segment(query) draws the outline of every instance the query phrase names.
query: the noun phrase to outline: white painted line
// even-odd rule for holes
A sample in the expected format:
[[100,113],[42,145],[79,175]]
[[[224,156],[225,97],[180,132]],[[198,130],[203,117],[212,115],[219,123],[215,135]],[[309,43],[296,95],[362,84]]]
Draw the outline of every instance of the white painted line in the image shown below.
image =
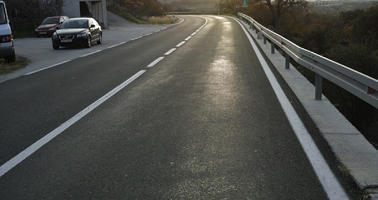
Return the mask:
[[172,53],[177,49],[175,48],[173,48],[171,49],[164,54],[166,56],[170,55]]
[[120,42],[122,43],[115,44],[108,47],[106,48],[109,49],[110,49],[124,44],[128,42]]
[[178,48],[185,44],[185,41],[183,41],[178,44],[175,46]]
[[27,148],[5,163],[0,166],[0,177],[1,177],[20,163],[42,147],[59,135],[78,121],[84,117],[96,108],[102,104],[128,85],[139,77],[147,71],[145,70],[141,70],[127,80],[116,87],[96,101],[84,109],[52,131]]
[[39,69],[28,73],[24,74],[24,76],[30,75],[44,70],[58,66],[71,61],[72,60],[68,60],[61,62],[50,66]]
[[186,38],[185,41],[187,41],[191,39],[193,37],[190,36]]
[[138,36],[138,37],[130,39],[131,41],[140,39],[141,37],[142,39],[142,36]]
[[317,146],[306,128],[290,102],[269,67],[255,43],[247,31],[241,23],[235,19],[234,20],[241,26],[249,40],[255,52],[272,87],[279,101],[281,106],[285,113],[288,119],[290,124],[296,135],[314,170],[323,188],[327,194],[330,200],[345,200],[349,199],[342,187],[331,170]]
[[95,54],[102,51],[103,50],[97,50],[93,52],[92,52],[79,56],[80,58],[87,57],[87,56]]
[[151,63],[146,67],[150,68],[153,67],[157,64],[162,60],[164,59],[164,57],[160,57],[158,58]]
[[153,35],[151,34],[153,33],[148,33],[143,36],[146,36]]
[[174,24],[170,24],[173,25],[178,25],[184,22],[185,20],[185,19],[180,17],[179,21]]

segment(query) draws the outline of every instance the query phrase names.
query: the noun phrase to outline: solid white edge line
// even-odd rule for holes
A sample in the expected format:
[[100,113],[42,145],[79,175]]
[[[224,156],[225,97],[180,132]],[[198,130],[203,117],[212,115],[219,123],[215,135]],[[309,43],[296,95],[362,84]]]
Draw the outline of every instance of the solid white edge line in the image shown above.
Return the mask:
[[152,62],[146,67],[150,68],[153,67],[157,64],[162,60],[164,59],[164,57],[160,57],[158,58]]
[[175,46],[178,48],[185,44],[185,41],[183,41],[178,44]]
[[328,165],[323,156],[298,115],[290,102],[279,84],[273,73],[266,62],[260,51],[251,37],[243,25],[237,20],[233,18],[242,28],[251,44],[273,89],[279,101],[281,106],[285,113],[289,121],[291,126],[295,133],[298,139],[320,182],[323,188],[327,194],[330,200],[344,200],[349,198]]
[[191,39],[193,37],[189,36],[184,40],[187,41]]
[[172,53],[177,49],[175,48],[173,48],[171,49],[164,54],[166,56],[170,55]]
[[101,50],[97,50],[92,52],[79,56],[81,58],[89,56],[97,53],[103,51]]
[[31,155],[63,132],[92,111],[117,93],[135,80],[147,71],[145,70],[141,70],[131,77],[113,89],[96,101],[84,109],[52,131],[24,150],[2,165],[0,167],[0,177],[1,177],[20,163]]
[[58,66],[66,63],[71,61],[72,60],[67,60],[65,61],[51,65],[51,66],[46,67],[30,72],[29,72],[23,75],[25,76],[33,74],[44,70]]

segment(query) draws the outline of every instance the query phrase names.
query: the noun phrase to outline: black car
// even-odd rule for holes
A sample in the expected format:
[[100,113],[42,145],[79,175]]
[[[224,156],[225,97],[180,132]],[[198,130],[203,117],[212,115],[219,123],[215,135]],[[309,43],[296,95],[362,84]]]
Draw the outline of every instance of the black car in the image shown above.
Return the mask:
[[54,49],[58,49],[62,46],[83,46],[89,48],[95,43],[100,44],[102,43],[102,28],[95,19],[91,18],[72,18],[62,23],[62,24],[57,31],[53,34],[52,39],[52,44]]

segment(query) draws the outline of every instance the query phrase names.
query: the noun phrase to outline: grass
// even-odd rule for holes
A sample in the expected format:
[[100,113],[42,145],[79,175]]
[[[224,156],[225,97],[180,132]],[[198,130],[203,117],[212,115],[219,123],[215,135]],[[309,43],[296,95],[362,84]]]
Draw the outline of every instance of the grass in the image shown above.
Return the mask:
[[175,23],[180,19],[174,16],[152,16],[150,17],[146,17],[145,20],[150,24],[171,24]]
[[129,21],[140,24],[147,24],[147,22],[134,16],[129,13],[125,11],[122,11],[122,10],[111,7],[109,8],[108,9],[108,10],[121,17]]
[[26,38],[35,37],[36,35],[34,31],[35,30],[19,31],[15,30],[17,31],[13,31],[13,36],[14,34],[15,39],[24,38]]
[[178,21],[179,20],[177,17],[173,16],[153,16],[147,17],[149,16],[141,17],[139,18],[120,8],[109,7],[108,10],[121,17],[129,21],[140,24],[172,24]]
[[13,63],[7,63],[4,59],[0,59],[0,74],[7,74],[17,70],[25,67],[29,62],[29,60],[28,59],[23,57],[17,56],[16,59],[17,60]]

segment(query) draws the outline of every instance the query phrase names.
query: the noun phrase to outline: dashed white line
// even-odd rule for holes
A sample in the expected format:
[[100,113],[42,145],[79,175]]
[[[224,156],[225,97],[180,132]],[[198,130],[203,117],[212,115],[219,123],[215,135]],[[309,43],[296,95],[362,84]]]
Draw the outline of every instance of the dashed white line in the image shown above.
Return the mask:
[[185,41],[183,41],[178,44],[175,46],[178,48],[185,44]]
[[137,40],[143,37],[144,36],[140,36],[130,39],[131,41],[136,40]]
[[257,56],[268,79],[278,99],[285,114],[288,119],[291,126],[302,147],[316,174],[324,190],[327,194],[330,200],[345,200],[349,199],[342,187],[331,170],[317,146],[306,128],[290,102],[275,77],[255,43],[243,25],[235,19],[234,20],[241,26]]
[[173,48],[171,49],[164,54],[166,56],[170,55],[172,53],[177,49],[175,48]]
[[79,56],[80,58],[87,57],[87,56],[95,54],[102,51],[103,50],[97,50],[92,52]]
[[72,60],[67,60],[65,61],[51,65],[52,66],[45,67],[31,72],[24,74],[25,76],[33,74],[47,69],[55,67],[59,65],[61,65],[65,63],[69,62]]
[[124,44],[128,42],[120,42],[122,43],[115,44],[108,47],[106,48],[109,49],[110,49]]
[[191,39],[193,37],[190,36],[186,38],[185,41],[187,41]]
[[146,67],[150,68],[153,67],[157,64],[162,60],[164,59],[164,57],[160,57],[158,58],[151,63]]
[[141,70],[131,77],[113,89],[96,101],[59,126],[55,129],[24,150],[2,165],[0,167],[0,177],[1,177],[20,163],[31,155],[63,132],[88,114],[120,91],[146,72],[146,70]]

